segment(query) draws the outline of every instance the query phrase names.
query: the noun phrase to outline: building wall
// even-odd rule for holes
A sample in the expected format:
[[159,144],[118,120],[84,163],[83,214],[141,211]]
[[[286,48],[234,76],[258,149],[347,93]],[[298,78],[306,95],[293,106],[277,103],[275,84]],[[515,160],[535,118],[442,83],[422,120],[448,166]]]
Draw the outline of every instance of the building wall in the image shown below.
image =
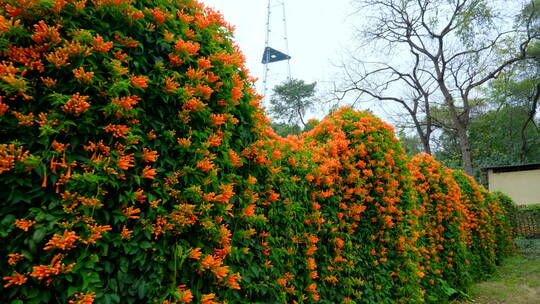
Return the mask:
[[495,173],[490,168],[488,172],[489,188],[490,191],[494,191],[499,190],[510,196],[518,205],[523,205],[540,204],[540,169],[534,170]]

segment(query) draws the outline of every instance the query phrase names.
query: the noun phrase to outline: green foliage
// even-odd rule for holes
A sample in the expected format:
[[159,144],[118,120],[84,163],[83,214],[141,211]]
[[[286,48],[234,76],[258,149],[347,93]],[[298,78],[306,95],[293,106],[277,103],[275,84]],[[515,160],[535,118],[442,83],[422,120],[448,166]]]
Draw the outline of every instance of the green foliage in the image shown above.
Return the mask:
[[278,120],[282,121],[289,125],[297,125],[301,123],[305,128],[306,124],[304,118],[306,111],[310,109],[314,104],[315,87],[317,83],[306,84],[303,80],[293,79],[288,80],[277,86],[273,89],[273,93],[270,100],[271,105],[269,109],[271,115]]
[[302,129],[300,126],[296,125],[292,125],[284,123],[271,123],[270,125],[276,134],[280,136],[285,137],[289,135],[298,135],[302,133]]
[[405,133],[403,129],[401,129],[398,133],[397,135],[401,143],[407,154],[412,156],[417,154],[422,153],[422,145],[421,141],[417,136],[413,135],[409,135]]
[[[505,106],[497,110],[491,110],[472,119],[469,128],[469,140],[471,148],[471,153],[475,162],[475,167],[479,168],[488,166],[492,166],[525,163],[531,163],[540,161],[540,135],[534,125],[530,124],[525,130],[525,134],[528,144],[528,148],[523,155],[521,148],[521,137],[520,139],[521,128],[528,114],[525,108],[519,106],[511,107]],[[460,157],[461,153],[456,133],[450,130],[444,130],[438,137],[439,148],[435,154],[439,160],[443,161],[447,165],[453,168],[459,168],[461,165]]]
[[502,203],[502,205],[509,214],[514,214],[517,212],[518,208],[517,204],[507,195],[504,193],[500,191],[496,191],[492,193],[496,198],[498,201]]

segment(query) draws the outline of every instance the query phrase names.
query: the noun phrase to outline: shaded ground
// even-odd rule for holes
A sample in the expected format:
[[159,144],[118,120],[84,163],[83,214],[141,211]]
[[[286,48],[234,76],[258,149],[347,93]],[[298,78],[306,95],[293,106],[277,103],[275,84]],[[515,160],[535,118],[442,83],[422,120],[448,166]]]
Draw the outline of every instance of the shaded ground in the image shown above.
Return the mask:
[[540,238],[533,240],[520,240],[516,242],[519,247],[519,254],[508,259],[497,271],[490,280],[476,284],[471,289],[470,294],[470,299],[455,303],[463,304],[467,303],[490,304],[540,304]]

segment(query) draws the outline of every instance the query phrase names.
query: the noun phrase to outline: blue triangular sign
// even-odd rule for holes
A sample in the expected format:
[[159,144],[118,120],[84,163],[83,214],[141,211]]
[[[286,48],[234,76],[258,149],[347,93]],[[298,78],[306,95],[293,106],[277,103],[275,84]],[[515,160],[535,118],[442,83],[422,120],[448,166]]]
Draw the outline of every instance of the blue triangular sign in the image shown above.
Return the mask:
[[264,64],[271,63],[290,59],[292,58],[288,55],[270,47],[266,47],[263,54],[262,63]]

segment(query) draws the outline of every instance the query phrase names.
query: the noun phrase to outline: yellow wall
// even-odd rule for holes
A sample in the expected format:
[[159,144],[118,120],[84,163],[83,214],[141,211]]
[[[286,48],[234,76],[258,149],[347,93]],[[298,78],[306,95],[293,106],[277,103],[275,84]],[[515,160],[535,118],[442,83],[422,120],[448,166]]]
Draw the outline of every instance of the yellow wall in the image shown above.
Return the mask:
[[490,191],[494,191],[499,190],[510,196],[518,205],[523,205],[540,204],[540,169],[532,170],[509,172],[494,173],[490,168],[488,172],[489,188]]

